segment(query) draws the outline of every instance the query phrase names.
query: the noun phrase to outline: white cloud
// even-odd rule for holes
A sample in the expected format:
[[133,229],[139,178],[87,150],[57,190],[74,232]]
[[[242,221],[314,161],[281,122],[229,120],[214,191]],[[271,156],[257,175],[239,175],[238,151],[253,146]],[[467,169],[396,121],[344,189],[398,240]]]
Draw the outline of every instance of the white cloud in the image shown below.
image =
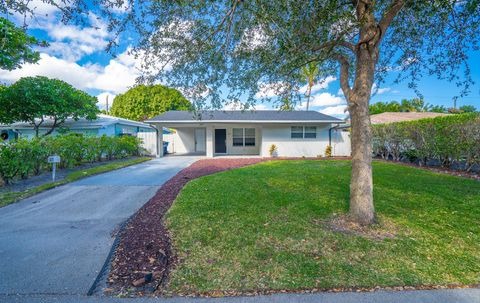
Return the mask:
[[93,15],[90,18],[90,26],[82,28],[78,26],[68,25],[58,22],[48,22],[45,24],[37,27],[46,31],[51,39],[53,39],[49,47],[44,50],[48,53],[57,56],[69,61],[77,61],[85,56],[105,49],[111,36],[107,29],[107,25],[100,19]]
[[76,63],[54,57],[44,53],[41,54],[41,58],[38,64],[26,64],[20,69],[10,71],[0,70],[0,80],[8,82],[13,82],[23,77],[40,75],[63,80],[80,89],[96,89],[106,91],[117,94],[125,92],[130,87],[134,85],[136,79],[140,74],[139,65],[140,67],[140,59],[136,59],[126,51],[114,59],[110,60],[106,66],[101,66],[96,64],[84,65],[82,66]]
[[374,83],[371,90],[371,93],[374,94],[378,95],[391,91],[391,88],[388,87],[384,88],[379,88],[376,83]]
[[[46,22],[51,21],[55,19],[55,14],[60,11],[59,8],[54,5],[45,2],[41,0],[32,0],[25,3],[28,8],[29,9],[34,12],[34,16],[27,12],[25,16],[18,13],[14,13],[13,15],[17,22],[18,23],[27,23],[31,27],[35,27]],[[62,3],[56,3],[59,5]]]
[[[327,77],[318,81],[313,87],[312,85],[312,89],[311,93],[312,95],[318,92],[323,89],[327,88],[331,82],[333,82],[337,80],[336,77],[330,76]],[[299,91],[300,93],[305,94],[307,93],[308,88],[308,84],[303,86],[302,86]]]
[[97,107],[102,110],[107,108],[107,102],[108,100],[108,107],[110,110],[113,104],[113,101],[116,96],[116,95],[109,92],[103,92],[98,95],[97,96],[98,101],[97,103]]
[[[309,107],[311,108],[329,106],[343,104],[345,103],[345,101],[342,97],[336,96],[326,92],[318,94],[317,94],[313,96],[310,100],[310,104]],[[298,106],[299,109],[305,109],[307,105],[307,101],[303,101],[301,105]]]
[[255,98],[270,98],[274,97],[279,96],[287,89],[287,83],[283,82],[278,82],[274,83],[260,83],[259,86],[259,91],[255,94]]
[[264,104],[258,104],[254,106],[255,110],[271,110],[271,107],[268,106]]
[[347,109],[347,105],[336,105],[338,106],[333,106],[322,109],[322,110],[319,111],[324,114],[329,115],[340,117],[345,117],[348,113],[344,111]]
[[239,51],[251,52],[256,50],[256,49],[264,47],[270,43],[270,38],[263,27],[257,26],[257,27],[246,29],[242,36],[241,40],[236,50]]
[[[372,87],[371,92],[372,96],[374,94],[379,95],[390,91],[393,93],[398,92],[398,91],[391,91],[390,87],[383,88],[379,88],[375,82]],[[344,96],[343,90],[340,88],[337,93],[338,95],[343,96]]]
[[264,104],[257,104],[248,108],[245,108],[243,104],[241,102],[237,101],[232,101],[234,102],[230,102],[224,105],[222,109],[225,110],[268,110],[272,108]]

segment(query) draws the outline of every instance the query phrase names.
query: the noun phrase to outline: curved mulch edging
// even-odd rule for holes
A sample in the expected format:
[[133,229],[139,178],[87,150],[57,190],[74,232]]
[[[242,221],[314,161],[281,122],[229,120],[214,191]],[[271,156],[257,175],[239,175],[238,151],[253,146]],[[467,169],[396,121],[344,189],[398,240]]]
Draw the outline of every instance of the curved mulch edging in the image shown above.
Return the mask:
[[[169,234],[163,222],[163,217],[184,185],[193,179],[218,172],[253,164],[267,160],[260,158],[226,158],[224,159],[215,159],[199,160],[181,171],[163,185],[153,198],[142,207],[129,221],[118,235],[120,240],[111,264],[109,276],[107,281],[111,291],[125,294],[132,292],[139,294],[154,292],[164,284],[168,275],[169,267],[173,259]],[[134,282],[139,287],[133,288]],[[141,279],[147,279],[146,283]]]

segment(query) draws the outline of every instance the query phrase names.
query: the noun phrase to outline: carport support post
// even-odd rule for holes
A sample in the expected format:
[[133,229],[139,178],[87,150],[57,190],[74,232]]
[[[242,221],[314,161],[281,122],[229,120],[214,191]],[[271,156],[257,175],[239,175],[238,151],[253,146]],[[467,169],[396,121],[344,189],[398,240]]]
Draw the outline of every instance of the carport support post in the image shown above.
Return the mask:
[[163,151],[163,127],[162,125],[158,125],[156,126],[157,130],[157,153],[156,157],[162,157],[164,156]]
[[214,131],[214,127],[212,126],[206,126],[206,157],[213,157],[214,153],[214,137],[213,133]]

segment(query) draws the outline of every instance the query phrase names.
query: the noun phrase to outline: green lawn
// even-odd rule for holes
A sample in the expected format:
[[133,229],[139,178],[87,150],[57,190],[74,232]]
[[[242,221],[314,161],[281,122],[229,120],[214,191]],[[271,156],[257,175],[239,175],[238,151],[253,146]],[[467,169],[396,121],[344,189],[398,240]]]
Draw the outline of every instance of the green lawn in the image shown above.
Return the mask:
[[394,227],[397,237],[375,240],[355,235],[332,231],[323,223],[334,214],[345,213],[348,208],[350,169],[350,161],[300,161],[272,161],[204,177],[192,181],[184,188],[167,215],[167,224],[172,234],[179,261],[170,278],[170,292],[182,293],[238,290],[242,291],[284,289],[422,285],[458,283],[469,284],[480,283],[480,182],[473,180],[434,173],[416,168],[381,162],[374,162],[375,205],[380,221]]
[[151,160],[151,158],[147,157],[139,157],[137,158],[127,159],[123,161],[119,161],[111,163],[108,163],[91,168],[76,171],[71,173],[63,179],[59,181],[53,182],[49,182],[33,188],[24,191],[16,192],[6,192],[0,193],[0,207],[10,204],[29,197],[49,189],[81,179],[86,177],[110,171],[118,169]]

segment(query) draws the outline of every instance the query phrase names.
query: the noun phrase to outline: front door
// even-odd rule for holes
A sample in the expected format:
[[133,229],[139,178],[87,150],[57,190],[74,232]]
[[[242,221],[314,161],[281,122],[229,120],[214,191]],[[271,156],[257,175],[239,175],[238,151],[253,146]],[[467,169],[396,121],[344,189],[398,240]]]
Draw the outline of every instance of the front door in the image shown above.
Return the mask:
[[215,129],[215,153],[226,153],[226,129]]
[[195,151],[198,152],[205,152],[206,150],[206,132],[205,128],[196,128],[195,131]]

